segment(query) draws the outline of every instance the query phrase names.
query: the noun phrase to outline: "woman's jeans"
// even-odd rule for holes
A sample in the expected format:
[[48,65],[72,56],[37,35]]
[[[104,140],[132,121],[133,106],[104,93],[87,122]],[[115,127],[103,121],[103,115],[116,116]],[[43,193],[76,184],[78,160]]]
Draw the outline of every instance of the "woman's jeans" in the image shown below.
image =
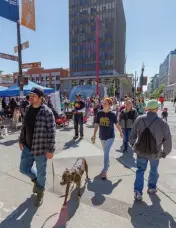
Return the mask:
[[157,187],[157,183],[159,176],[158,172],[159,160],[150,160],[142,158],[141,159],[138,155],[137,160],[137,164],[136,179],[134,185],[134,191],[136,192],[140,192],[142,194],[144,186],[144,174],[147,168],[148,160],[150,163],[150,171],[148,181],[148,188],[151,189],[156,189]]
[[[41,155],[37,156],[33,156],[31,153],[31,152],[25,145],[21,156],[20,171],[21,173],[29,177],[32,181],[37,180],[38,187],[39,189],[44,190],[45,186],[46,178],[46,173],[47,161],[46,154]],[[34,163],[35,160],[37,172],[32,168]]]
[[123,142],[124,150],[127,150],[128,149],[128,145],[131,131],[131,128],[122,128],[123,136]]
[[104,152],[104,165],[103,172],[107,172],[108,171],[109,159],[109,155],[110,151],[115,139],[113,138],[112,138],[105,140],[101,140],[102,145]]

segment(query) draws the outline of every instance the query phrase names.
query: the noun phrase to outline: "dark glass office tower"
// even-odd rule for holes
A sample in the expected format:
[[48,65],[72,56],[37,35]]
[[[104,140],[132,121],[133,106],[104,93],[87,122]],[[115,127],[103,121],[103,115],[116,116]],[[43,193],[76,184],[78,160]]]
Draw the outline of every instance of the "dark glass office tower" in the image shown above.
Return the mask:
[[126,32],[126,22],[123,4],[122,0],[69,0],[69,33],[70,55],[70,64],[71,76],[92,76],[96,74],[96,16],[100,16],[100,75],[115,74],[119,73],[122,74],[124,73],[125,63],[125,54]]

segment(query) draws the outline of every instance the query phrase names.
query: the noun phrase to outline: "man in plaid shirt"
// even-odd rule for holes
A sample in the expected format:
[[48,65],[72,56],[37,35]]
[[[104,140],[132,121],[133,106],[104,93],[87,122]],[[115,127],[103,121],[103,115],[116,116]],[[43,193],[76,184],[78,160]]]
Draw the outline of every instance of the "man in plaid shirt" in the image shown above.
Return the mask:
[[[37,194],[36,202],[36,206],[40,206],[43,202],[43,199],[45,187],[46,177],[47,159],[53,159],[53,154],[55,150],[55,140],[56,128],[55,119],[52,110],[46,106],[43,102],[44,92],[39,88],[33,88],[29,96],[29,100],[30,106],[27,110],[24,119],[24,121],[21,132],[20,137],[19,145],[22,152],[21,159],[20,168],[20,172],[27,176],[31,178],[31,179],[34,184],[33,193]],[[35,160],[36,165],[37,173],[32,167]]]

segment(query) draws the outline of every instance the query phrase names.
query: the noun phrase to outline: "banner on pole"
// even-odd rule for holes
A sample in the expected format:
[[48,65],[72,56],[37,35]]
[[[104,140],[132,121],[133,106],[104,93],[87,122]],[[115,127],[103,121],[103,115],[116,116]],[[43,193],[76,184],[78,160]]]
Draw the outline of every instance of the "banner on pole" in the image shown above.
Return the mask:
[[30,29],[35,31],[36,30],[35,15],[35,0],[22,0],[22,16],[21,25],[22,25]]
[[11,21],[16,22],[19,20],[19,9],[18,0],[0,0],[0,17],[2,17]]

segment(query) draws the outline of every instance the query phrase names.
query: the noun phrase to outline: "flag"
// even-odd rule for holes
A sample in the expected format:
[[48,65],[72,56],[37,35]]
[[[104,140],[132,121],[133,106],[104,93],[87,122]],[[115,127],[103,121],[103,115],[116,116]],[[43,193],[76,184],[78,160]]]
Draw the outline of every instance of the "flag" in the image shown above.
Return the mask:
[[7,0],[9,1],[4,0],[0,0],[0,17],[2,17],[11,21],[16,22],[19,20],[19,9],[18,0]]
[[35,0],[22,0],[22,16],[21,25],[22,25],[30,29],[35,31],[36,30],[35,15]]

